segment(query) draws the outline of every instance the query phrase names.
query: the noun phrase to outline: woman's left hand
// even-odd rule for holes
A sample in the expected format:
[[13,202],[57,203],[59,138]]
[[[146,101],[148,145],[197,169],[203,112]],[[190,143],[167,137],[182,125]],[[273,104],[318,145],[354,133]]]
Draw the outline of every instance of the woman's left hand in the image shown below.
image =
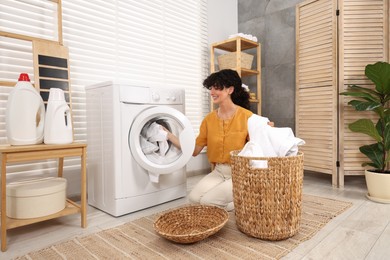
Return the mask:
[[173,145],[179,149],[181,149],[180,141],[178,137],[171,133],[169,130],[162,126],[162,129],[167,132],[167,140],[169,140]]

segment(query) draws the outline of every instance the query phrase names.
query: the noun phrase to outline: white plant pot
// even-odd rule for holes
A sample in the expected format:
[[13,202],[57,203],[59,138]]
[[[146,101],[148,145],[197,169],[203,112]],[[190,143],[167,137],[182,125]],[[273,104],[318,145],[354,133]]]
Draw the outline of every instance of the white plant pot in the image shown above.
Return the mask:
[[373,201],[383,203],[390,203],[390,174],[385,174],[372,172],[367,170],[365,170],[365,177],[368,191],[367,198],[368,198]]

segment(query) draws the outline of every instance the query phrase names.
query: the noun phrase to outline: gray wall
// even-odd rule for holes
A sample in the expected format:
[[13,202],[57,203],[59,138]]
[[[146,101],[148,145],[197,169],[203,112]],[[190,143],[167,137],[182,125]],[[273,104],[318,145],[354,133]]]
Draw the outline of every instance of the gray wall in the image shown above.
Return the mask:
[[262,115],[275,122],[275,126],[282,127],[290,127],[295,131],[295,6],[304,0],[238,0],[238,32],[251,34],[257,37],[262,46],[261,56],[262,78]]
[[227,39],[229,35],[234,34],[238,32],[238,12],[237,7],[238,5],[237,0],[207,0],[208,25],[208,39],[209,45],[216,42],[222,41]]

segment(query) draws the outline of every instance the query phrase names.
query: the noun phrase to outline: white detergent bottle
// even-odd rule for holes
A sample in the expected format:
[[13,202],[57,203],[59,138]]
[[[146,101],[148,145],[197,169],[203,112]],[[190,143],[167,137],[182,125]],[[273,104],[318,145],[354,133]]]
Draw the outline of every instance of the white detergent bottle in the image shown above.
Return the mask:
[[44,134],[44,144],[67,144],[73,142],[73,134],[71,114],[70,109],[65,100],[64,93],[62,89],[56,88],[50,88],[49,97],[47,106],[45,123]]
[[42,143],[44,135],[45,109],[42,98],[37,90],[31,85],[28,73],[21,73],[18,82],[10,93],[8,97],[6,115],[6,129],[8,141],[11,145],[28,145]]

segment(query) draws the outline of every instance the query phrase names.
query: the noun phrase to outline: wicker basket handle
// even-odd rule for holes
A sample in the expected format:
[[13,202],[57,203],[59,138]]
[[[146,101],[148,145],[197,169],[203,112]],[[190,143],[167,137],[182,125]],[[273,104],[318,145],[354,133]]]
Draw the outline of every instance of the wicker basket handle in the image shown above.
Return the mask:
[[268,169],[268,160],[260,159],[256,159],[248,158],[248,168],[252,170],[263,169]]
[[268,157],[258,157],[242,156],[238,156],[238,153],[241,151],[239,150],[235,150],[235,151],[230,152],[231,156],[235,156],[239,157],[246,162],[244,163],[246,164],[248,169],[253,170],[267,170],[270,166],[270,164],[268,162]]

